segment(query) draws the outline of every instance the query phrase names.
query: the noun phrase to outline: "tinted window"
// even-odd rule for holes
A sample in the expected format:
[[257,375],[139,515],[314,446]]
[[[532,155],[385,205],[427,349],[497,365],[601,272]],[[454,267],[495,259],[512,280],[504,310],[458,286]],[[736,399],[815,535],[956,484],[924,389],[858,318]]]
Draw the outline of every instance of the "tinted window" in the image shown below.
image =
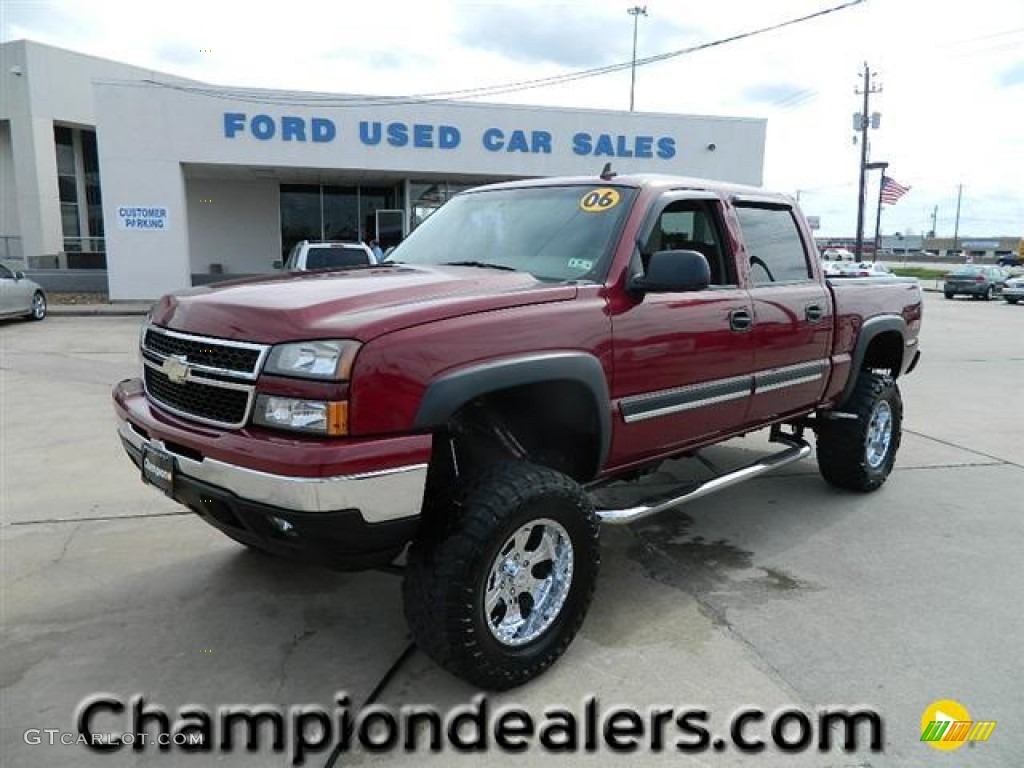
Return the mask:
[[949,273],[950,276],[959,277],[971,277],[983,272],[982,268],[978,267],[962,267],[957,269],[956,269]]
[[704,201],[681,200],[670,202],[660,214],[641,252],[645,271],[650,254],[663,250],[694,250],[705,256],[709,265],[711,285],[734,285],[736,281],[731,260],[726,259],[716,222],[717,218],[714,207]]
[[802,240],[790,208],[736,207],[746,245],[751,261],[751,276],[754,283],[760,285],[780,282],[808,280],[811,274]]
[[310,248],[307,253],[306,262],[306,269],[340,268],[365,265],[369,264],[369,258],[366,252],[358,248]]
[[13,278],[13,273],[6,267],[0,264],[0,279],[9,279]]

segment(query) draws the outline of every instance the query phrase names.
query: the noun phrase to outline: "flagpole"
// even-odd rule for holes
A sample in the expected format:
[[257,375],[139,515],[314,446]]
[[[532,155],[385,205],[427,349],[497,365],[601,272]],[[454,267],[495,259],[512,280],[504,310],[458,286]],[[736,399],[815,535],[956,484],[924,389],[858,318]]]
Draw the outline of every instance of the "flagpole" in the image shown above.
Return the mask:
[[875,235],[875,244],[873,262],[876,262],[881,242],[880,227],[880,223],[882,207],[882,194],[885,182],[884,170],[880,179],[876,218]]
[[879,186],[874,243],[874,251],[872,261],[873,263],[877,261],[878,252],[880,248],[880,223],[882,200],[882,195],[885,187],[886,173],[889,163],[887,162],[875,162],[867,164],[866,168],[871,169],[881,169]]

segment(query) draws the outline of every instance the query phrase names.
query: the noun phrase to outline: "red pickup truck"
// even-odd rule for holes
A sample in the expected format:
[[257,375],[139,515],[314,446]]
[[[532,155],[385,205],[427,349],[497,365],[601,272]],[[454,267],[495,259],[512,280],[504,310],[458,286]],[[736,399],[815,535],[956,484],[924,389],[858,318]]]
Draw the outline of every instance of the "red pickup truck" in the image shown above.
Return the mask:
[[[350,569],[386,567],[407,548],[403,592],[406,615],[417,645],[446,669],[485,689],[518,686],[543,671],[562,654],[583,622],[599,570],[599,524],[629,523],[809,455],[805,429],[816,433],[818,466],[827,482],[852,491],[874,491],[888,478],[900,442],[902,407],[896,379],[916,366],[923,297],[914,279],[876,278],[827,282],[806,223],[792,199],[755,188],[663,176],[614,176],[538,180],[489,186],[458,195],[414,231],[383,264],[198,288],[157,301],[140,334],[143,377],[122,381],[113,392],[121,440],[145,479],[233,539],[256,549]],[[595,509],[594,489],[616,478],[642,473],[658,463],[764,427],[781,451],[703,484],[623,509]]]

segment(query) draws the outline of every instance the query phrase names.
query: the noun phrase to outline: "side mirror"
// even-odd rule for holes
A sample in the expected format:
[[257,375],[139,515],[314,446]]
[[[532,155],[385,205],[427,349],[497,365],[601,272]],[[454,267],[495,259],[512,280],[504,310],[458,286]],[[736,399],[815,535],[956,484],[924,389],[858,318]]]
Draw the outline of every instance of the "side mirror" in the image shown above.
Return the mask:
[[633,277],[629,284],[630,291],[637,294],[652,293],[692,292],[706,289],[710,283],[710,270],[706,257],[697,251],[688,250],[658,251],[651,255],[647,268],[646,274]]
[[25,279],[26,277],[25,273],[22,271],[15,271],[14,276],[15,280],[18,281]]
[[276,260],[272,262],[272,268],[279,270],[283,270],[284,266],[284,262],[281,260]]

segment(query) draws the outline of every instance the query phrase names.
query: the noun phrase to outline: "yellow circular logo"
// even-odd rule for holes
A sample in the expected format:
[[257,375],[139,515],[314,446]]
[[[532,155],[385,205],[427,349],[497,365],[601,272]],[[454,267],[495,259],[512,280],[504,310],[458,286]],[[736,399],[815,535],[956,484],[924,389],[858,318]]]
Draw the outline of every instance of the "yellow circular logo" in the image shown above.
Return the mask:
[[921,740],[938,750],[951,751],[958,749],[966,742],[967,732],[973,724],[966,708],[955,700],[946,699],[933,702],[924,711],[921,718]]
[[587,212],[597,212],[609,210],[615,207],[621,200],[620,194],[616,189],[610,188],[599,188],[590,191],[583,196],[580,201],[580,208]]

